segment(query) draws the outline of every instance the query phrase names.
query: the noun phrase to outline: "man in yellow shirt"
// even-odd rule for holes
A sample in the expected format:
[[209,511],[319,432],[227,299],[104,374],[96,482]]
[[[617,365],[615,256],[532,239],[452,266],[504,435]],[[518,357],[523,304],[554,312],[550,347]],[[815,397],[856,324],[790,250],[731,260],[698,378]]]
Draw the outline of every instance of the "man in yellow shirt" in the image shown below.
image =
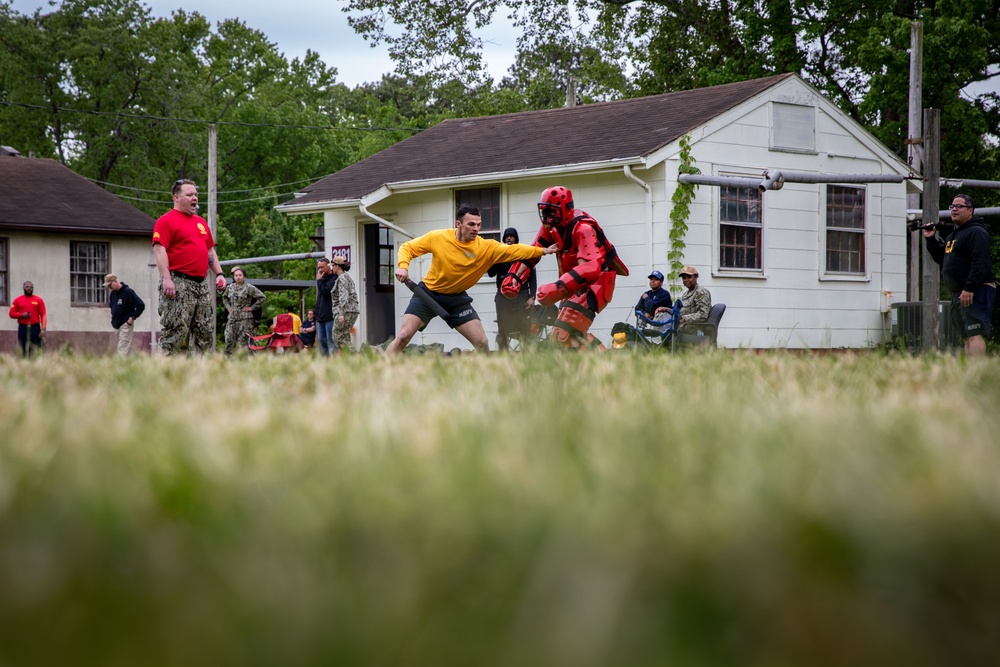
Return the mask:
[[[481,321],[466,290],[474,285],[494,263],[508,261],[534,259],[557,251],[555,244],[546,248],[521,244],[507,245],[494,240],[483,239],[478,236],[482,222],[478,208],[462,205],[457,211],[454,229],[436,230],[400,245],[395,278],[403,283],[409,278],[408,269],[411,259],[429,253],[433,255],[430,267],[422,284],[438,304],[449,314],[446,323],[465,337],[477,350],[488,351],[488,341]],[[390,354],[399,352],[407,345],[416,332],[423,329],[435,316],[434,310],[415,294],[411,299],[404,313],[401,327],[395,338],[385,350]]]

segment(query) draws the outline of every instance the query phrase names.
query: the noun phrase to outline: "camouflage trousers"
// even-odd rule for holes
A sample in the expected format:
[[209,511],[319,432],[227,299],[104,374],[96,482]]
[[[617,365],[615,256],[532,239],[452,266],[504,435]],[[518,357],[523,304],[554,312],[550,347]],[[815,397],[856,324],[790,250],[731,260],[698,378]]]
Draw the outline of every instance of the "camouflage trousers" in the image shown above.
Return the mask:
[[359,313],[343,313],[344,321],[340,322],[340,315],[334,314],[333,340],[337,349],[347,352],[353,352],[350,335],[351,330],[358,318]]
[[169,299],[164,296],[162,280],[159,287],[159,312],[161,328],[160,348],[166,356],[183,352],[186,344],[188,350],[203,353],[211,351],[214,346],[213,328],[214,319],[209,290],[209,283],[205,280],[199,282],[175,276],[174,281],[176,292],[175,298]]
[[241,313],[230,314],[225,330],[225,351],[227,355],[231,355],[238,350],[244,353],[248,352],[248,335],[256,335],[256,329],[255,322],[252,313]]

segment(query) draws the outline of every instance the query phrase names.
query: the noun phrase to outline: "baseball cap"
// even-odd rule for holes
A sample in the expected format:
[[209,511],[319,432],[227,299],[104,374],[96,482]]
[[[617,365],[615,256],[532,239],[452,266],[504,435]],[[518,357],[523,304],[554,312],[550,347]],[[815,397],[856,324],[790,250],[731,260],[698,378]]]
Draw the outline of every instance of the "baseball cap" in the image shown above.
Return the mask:
[[697,277],[699,274],[696,268],[690,265],[686,265],[683,269],[679,274],[682,277],[686,275]]
[[333,257],[332,262],[334,264],[342,266],[347,265],[348,263],[345,257],[340,255],[338,255]]
[[654,278],[658,280],[663,281],[664,280],[664,276],[660,271],[656,270],[653,270],[648,276],[648,278],[652,279]]
[[118,280],[117,276],[114,274],[107,274],[104,278],[103,283],[104,287],[108,287],[114,282]]

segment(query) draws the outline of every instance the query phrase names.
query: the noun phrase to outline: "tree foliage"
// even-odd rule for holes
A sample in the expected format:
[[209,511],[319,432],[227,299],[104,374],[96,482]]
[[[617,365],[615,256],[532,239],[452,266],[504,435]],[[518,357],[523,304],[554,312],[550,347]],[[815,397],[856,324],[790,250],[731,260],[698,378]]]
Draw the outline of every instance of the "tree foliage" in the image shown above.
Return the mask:
[[[14,11],[8,2],[0,2],[0,103],[0,137],[23,153],[55,158],[156,218],[170,207],[169,185],[179,177],[192,178],[202,186],[203,211],[207,196],[208,122],[218,123],[218,239],[222,257],[253,256],[313,250],[309,237],[321,222],[315,217],[288,217],[272,210],[293,191],[407,136],[407,132],[384,133],[373,130],[388,114],[374,120],[354,111],[365,95],[336,82],[336,70],[323,63],[315,52],[289,61],[265,35],[236,20],[224,20],[214,27],[201,15],[178,10],[170,18],[153,18],[140,0],[66,0],[56,7],[25,16]],[[306,278],[315,274],[310,263],[290,274],[279,264],[247,267],[251,274]]]
[[350,0],[345,8],[355,29],[372,43],[385,43],[403,75],[440,81],[443,73],[465,84],[470,91],[487,82],[482,65],[482,31],[495,17],[507,16],[522,30],[515,66],[497,88],[522,97],[524,105],[537,108],[563,105],[567,84],[573,80],[586,95],[581,100],[648,95],[791,72],[798,73],[899,154],[905,155],[908,103],[910,23],[924,21],[924,106],[943,109],[943,173],[999,180],[1000,105],[995,82],[1000,68],[1000,4],[997,0],[745,0],[483,0],[465,5],[439,0],[417,3],[406,0]]

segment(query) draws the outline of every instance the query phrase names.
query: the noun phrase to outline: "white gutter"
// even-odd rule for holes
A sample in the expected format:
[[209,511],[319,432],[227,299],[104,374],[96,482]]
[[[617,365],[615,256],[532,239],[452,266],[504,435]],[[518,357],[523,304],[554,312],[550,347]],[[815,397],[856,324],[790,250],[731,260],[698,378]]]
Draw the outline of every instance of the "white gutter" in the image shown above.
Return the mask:
[[359,201],[358,206],[362,214],[399,233],[410,240],[416,237],[414,235],[402,228],[370,212],[366,207],[364,203]]
[[630,164],[624,164],[623,169],[624,176],[631,180],[644,190],[646,203],[645,211],[647,234],[648,237],[649,259],[648,267],[643,270],[650,271],[654,269],[653,232],[653,205],[651,188],[648,183],[644,182],[633,174]]

